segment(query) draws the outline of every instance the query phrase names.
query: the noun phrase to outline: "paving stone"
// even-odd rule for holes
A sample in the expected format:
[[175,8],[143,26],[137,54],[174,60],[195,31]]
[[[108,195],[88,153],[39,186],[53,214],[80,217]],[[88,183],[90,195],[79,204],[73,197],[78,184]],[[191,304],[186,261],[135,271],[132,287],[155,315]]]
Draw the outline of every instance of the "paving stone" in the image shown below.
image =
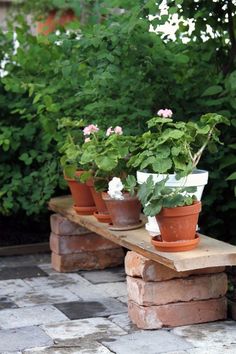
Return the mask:
[[91,319],[85,319],[81,320],[69,321],[58,323],[54,323],[49,325],[45,325],[41,326],[44,331],[53,339],[54,343],[57,343],[57,346],[80,346],[82,341],[85,343],[91,343],[94,341],[99,340],[105,337],[111,338],[115,336],[121,336],[126,334],[126,332],[118,326],[112,322],[105,318],[93,318]]
[[17,305],[13,302],[7,297],[0,297],[0,310],[6,309],[9,308],[17,308]]
[[126,282],[118,282],[116,283],[108,283],[98,284],[94,286],[97,289],[101,292],[111,297],[118,297],[127,296],[127,287]]
[[0,269],[0,280],[19,279],[21,279],[33,277],[37,277],[48,276],[48,274],[43,271],[43,270],[36,266],[23,266],[21,267],[5,267]]
[[128,296],[126,295],[127,296],[122,296],[117,298],[117,300],[118,300],[123,303],[127,304],[128,302]]
[[85,345],[83,342],[81,346],[62,348],[50,347],[52,348],[36,348],[24,351],[23,354],[32,354],[36,353],[51,354],[110,354],[113,352],[110,352],[107,348],[100,344],[96,342],[90,342],[90,344],[86,343]]
[[156,354],[165,352],[171,354],[171,351],[182,350],[186,350],[193,347],[192,345],[183,339],[173,334],[163,330],[149,332],[145,331],[140,331],[129,334],[125,336],[118,337],[111,341],[107,340],[103,340],[100,342],[113,352],[117,354],[142,354],[146,353],[151,354]]
[[34,326],[25,327],[21,328],[5,330],[0,330],[0,353],[16,351],[37,346],[48,346],[53,345],[53,341],[41,328]]
[[21,256],[1,257],[0,260],[0,268],[5,267],[17,267],[37,265],[45,263],[50,263],[50,253],[39,253],[41,254],[36,254]]
[[[235,354],[236,352],[236,345],[231,345],[230,347],[228,346],[222,345],[222,347],[216,347],[198,348],[189,349],[186,351],[180,351],[168,353],[169,354]],[[162,353],[164,354],[164,352]]]
[[124,282],[126,277],[124,269],[124,267],[114,267],[116,268],[105,269],[107,270],[91,271],[82,271],[78,274],[80,274],[86,279],[90,282],[94,284],[105,283]]
[[195,347],[204,348],[213,347],[217,347],[222,348],[222,345],[230,347],[230,346],[235,345],[236,347],[236,326],[234,321],[226,321],[224,322],[210,323],[204,324],[200,324],[192,326],[188,326],[176,328],[172,330],[173,333],[183,338],[190,343]]
[[1,311],[0,322],[0,328],[5,329],[17,328],[20,327],[37,325],[41,324],[45,324],[53,322],[57,322],[66,320],[67,318],[63,313],[53,306],[47,305],[49,306],[39,306],[29,307],[14,309],[7,309]]
[[40,264],[38,266],[49,275],[54,274],[58,274],[58,272],[53,269],[51,265],[51,253],[50,255],[50,263],[46,263]]
[[113,314],[117,314],[127,312],[127,308],[124,304],[114,299],[106,298],[99,301],[90,301],[88,302],[84,301],[70,302],[58,304],[55,304],[55,307],[64,313],[68,318],[72,320],[77,319],[81,319],[95,317],[103,317],[108,316]]
[[26,284],[27,284],[31,287],[35,288],[35,289],[43,287],[56,288],[61,288],[59,287],[68,288],[72,285],[80,286],[83,285],[87,286],[91,284],[91,283],[78,274],[74,273],[60,273],[56,272],[46,277],[32,278],[26,279],[24,280]]
[[136,326],[132,323],[128,315],[128,313],[122,313],[124,314],[113,315],[108,317],[109,321],[110,320],[117,325],[123,329],[127,332],[129,333],[138,330]]
[[11,297],[11,295],[15,295],[17,293],[22,295],[26,293],[31,290],[31,287],[24,282],[23,280],[19,279],[14,279],[10,280],[0,281],[0,297],[8,296]]
[[68,287],[68,288],[71,292],[75,294],[84,301],[99,301],[109,297],[107,293],[105,293],[100,289],[97,288],[96,285],[87,285],[73,284]]
[[63,288],[54,288],[52,287],[50,288],[43,286],[41,288],[33,289],[26,293],[23,297],[17,294],[14,296],[12,296],[12,298],[16,304],[20,307],[24,307],[27,306],[53,304],[63,302],[76,301],[80,300],[78,297],[67,289]]

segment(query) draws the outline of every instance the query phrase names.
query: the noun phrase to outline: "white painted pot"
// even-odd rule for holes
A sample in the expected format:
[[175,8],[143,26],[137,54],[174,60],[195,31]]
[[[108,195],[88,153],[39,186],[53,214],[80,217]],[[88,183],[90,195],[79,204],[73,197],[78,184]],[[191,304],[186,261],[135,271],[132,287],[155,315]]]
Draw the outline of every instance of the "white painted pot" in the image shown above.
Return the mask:
[[[204,170],[200,170],[196,169],[193,173],[189,175],[178,180],[175,178],[176,174],[170,174],[166,183],[166,186],[173,188],[178,187],[196,187],[197,189],[195,193],[193,193],[200,202],[202,195],[204,187],[208,181],[208,172]],[[137,180],[139,184],[145,183],[149,176],[153,177],[154,182],[158,182],[166,178],[167,176],[166,174],[154,174],[145,172],[137,171]],[[153,236],[160,234],[160,231],[155,217],[148,217],[148,222],[145,226],[147,231]]]

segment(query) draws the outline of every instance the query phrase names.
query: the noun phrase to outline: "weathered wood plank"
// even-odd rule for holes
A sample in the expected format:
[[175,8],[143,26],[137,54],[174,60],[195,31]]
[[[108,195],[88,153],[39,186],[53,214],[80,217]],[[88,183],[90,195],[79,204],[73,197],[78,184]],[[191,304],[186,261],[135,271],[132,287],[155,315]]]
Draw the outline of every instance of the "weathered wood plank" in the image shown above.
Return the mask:
[[67,218],[71,221],[77,223],[102,236],[126,248],[141,254],[150,259],[158,262],[178,271],[186,271],[196,269],[220,266],[225,266],[236,265],[236,246],[231,245],[211,238],[204,235],[200,235],[201,239],[198,247],[192,251],[173,253],[159,252],[150,244],[150,236],[144,227],[136,230],[124,231],[112,231],[107,228],[107,224],[100,223],[92,216],[83,216],[76,214],[72,207],[72,201],[70,197],[66,196],[51,199],[49,203],[49,209],[55,212],[59,213]]

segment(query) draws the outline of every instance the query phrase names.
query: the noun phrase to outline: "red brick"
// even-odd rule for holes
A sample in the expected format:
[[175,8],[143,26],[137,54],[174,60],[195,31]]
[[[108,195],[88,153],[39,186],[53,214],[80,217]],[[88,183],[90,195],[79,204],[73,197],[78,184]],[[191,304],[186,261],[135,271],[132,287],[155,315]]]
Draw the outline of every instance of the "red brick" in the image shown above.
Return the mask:
[[134,324],[136,324],[138,328],[145,329],[156,329],[164,327],[173,327],[201,323],[209,322],[226,319],[227,315],[227,302],[225,297],[216,299],[176,303],[165,305],[147,307],[141,306],[130,300],[128,303],[128,311],[130,318]]
[[192,271],[182,272],[178,272],[165,266],[161,264],[151,260],[137,253],[131,251],[126,254],[125,260],[125,266],[126,274],[133,277],[139,277],[146,281],[160,281],[167,280],[175,278],[180,278],[187,277],[194,274],[204,274],[219,273],[224,271],[226,267],[214,267],[210,268],[198,269]]
[[59,236],[51,232],[50,239],[50,247],[51,251],[59,255],[62,255],[76,253],[87,252],[87,251],[91,252],[95,251],[121,248],[120,246],[114,243],[95,233],[90,233],[85,235],[75,236]]
[[225,273],[218,273],[220,274],[197,276],[193,276],[183,279],[176,279],[159,282],[146,282],[139,278],[134,278],[127,276],[127,284],[128,298],[140,305],[146,306],[157,305],[162,305],[170,303],[183,302],[188,302],[192,300],[202,300],[222,297],[227,291],[227,277]]
[[52,252],[51,258],[51,262],[52,268],[59,272],[71,272],[80,270],[103,269],[120,265],[122,265],[124,261],[124,252],[122,248],[117,249],[103,250],[91,252],[75,253],[76,254],[58,255]]
[[59,214],[52,214],[50,218],[51,231],[56,234],[59,235],[65,236],[80,235],[84,235],[91,232],[89,230],[81,226],[66,219],[66,218]]

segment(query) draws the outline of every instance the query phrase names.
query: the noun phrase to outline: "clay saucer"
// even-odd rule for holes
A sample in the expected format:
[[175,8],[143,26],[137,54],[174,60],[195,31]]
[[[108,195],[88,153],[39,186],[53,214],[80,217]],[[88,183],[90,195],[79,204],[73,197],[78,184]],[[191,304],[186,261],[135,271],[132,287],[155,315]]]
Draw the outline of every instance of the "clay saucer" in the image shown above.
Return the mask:
[[79,207],[75,205],[73,207],[77,214],[82,215],[91,215],[97,210],[95,206],[83,207]]
[[102,213],[98,213],[97,211],[93,213],[94,216],[97,220],[98,221],[102,223],[111,223],[111,218],[109,214]]
[[140,220],[138,224],[132,225],[128,225],[121,227],[115,225],[114,226],[111,222],[108,227],[110,229],[108,230],[119,231],[132,230],[137,229],[142,227],[145,223],[143,220]]
[[158,236],[153,237],[151,241],[151,242],[155,248],[159,251],[166,252],[175,252],[188,251],[194,249],[198,244],[200,240],[199,234],[197,232],[193,240],[185,240],[170,242],[160,241],[160,238],[158,241]]

